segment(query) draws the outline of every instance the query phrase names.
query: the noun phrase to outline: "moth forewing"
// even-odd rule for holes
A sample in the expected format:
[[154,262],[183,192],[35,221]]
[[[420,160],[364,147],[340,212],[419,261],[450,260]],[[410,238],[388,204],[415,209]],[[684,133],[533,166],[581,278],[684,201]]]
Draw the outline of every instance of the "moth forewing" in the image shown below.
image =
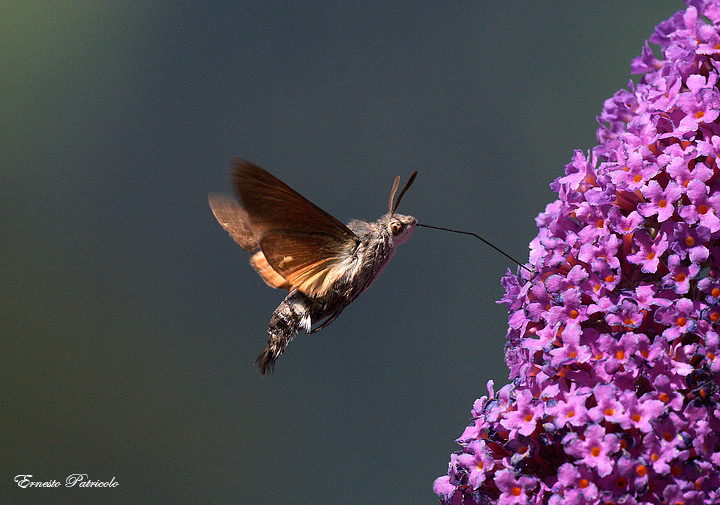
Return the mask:
[[259,237],[256,235],[251,226],[248,213],[244,210],[234,198],[219,194],[211,194],[209,197],[209,203],[214,215],[219,223],[244,250],[249,251],[253,251],[259,247]]
[[268,172],[249,162],[242,160],[233,161],[235,173],[235,185],[243,207],[247,212],[255,232],[262,238],[267,232],[294,232],[319,233],[336,237],[340,240],[355,237],[346,226],[326,212],[318,207]]

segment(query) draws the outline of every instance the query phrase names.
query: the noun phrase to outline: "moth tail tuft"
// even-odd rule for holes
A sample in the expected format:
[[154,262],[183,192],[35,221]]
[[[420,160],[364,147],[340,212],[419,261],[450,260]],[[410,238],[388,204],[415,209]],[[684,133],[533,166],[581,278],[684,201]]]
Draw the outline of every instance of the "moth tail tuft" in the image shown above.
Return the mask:
[[276,360],[279,355],[275,356],[272,349],[269,345],[263,352],[259,354],[254,363],[259,369],[261,376],[272,372]]

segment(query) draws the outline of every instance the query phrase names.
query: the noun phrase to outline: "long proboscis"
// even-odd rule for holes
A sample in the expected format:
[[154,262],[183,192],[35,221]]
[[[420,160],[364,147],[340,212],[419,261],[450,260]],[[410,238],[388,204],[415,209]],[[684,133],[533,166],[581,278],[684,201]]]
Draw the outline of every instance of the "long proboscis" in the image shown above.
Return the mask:
[[417,226],[436,229],[456,233],[474,236],[483,242],[515,263],[522,268],[531,273],[533,272],[523,264],[511,256],[500,249],[496,246],[479,235],[472,232],[463,231],[430,225],[417,223]]

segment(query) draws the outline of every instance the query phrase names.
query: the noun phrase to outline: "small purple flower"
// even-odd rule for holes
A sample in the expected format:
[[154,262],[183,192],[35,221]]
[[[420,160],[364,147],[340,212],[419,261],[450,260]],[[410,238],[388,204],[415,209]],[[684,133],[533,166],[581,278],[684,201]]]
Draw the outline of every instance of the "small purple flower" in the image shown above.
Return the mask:
[[693,330],[695,327],[695,321],[693,317],[695,310],[693,301],[685,298],[681,298],[672,305],[658,309],[655,314],[655,321],[663,324],[667,327],[661,335],[668,340],[674,340],[683,334]]
[[[706,333],[705,348],[704,350],[708,365],[714,374],[720,374],[720,340],[717,331],[709,331]],[[719,420],[720,417],[716,416]]]
[[689,224],[693,224],[698,223],[707,228],[713,233],[720,231],[720,219],[716,214],[720,209],[720,193],[714,192],[711,196],[709,187],[704,183],[698,180],[693,180],[688,183],[687,190],[687,194],[691,203],[680,208],[679,212],[681,217]]
[[450,500],[453,495],[456,494],[457,488],[456,484],[452,483],[450,475],[446,475],[440,477],[436,479],[433,485],[433,492],[447,501]]
[[675,411],[680,411],[684,402],[684,397],[677,391],[684,386],[682,379],[677,375],[675,375],[671,378],[664,374],[660,373],[654,378],[653,385],[657,393],[658,399],[665,403],[666,407]]
[[469,470],[468,477],[468,484],[472,487],[476,489],[484,482],[487,474],[493,469],[494,463],[494,459],[486,447],[486,442],[483,440],[473,440],[466,449],[470,452],[458,455],[457,460],[459,465]]
[[638,303],[633,299],[629,298],[625,298],[613,311],[606,311],[605,319],[610,326],[622,326],[629,329],[638,329],[644,320],[646,312],[638,307]]
[[593,395],[597,405],[588,410],[588,417],[593,421],[597,423],[604,421],[605,425],[609,423],[625,424],[628,416],[622,403],[618,397],[618,391],[617,387],[611,384],[601,384],[593,387]]
[[665,252],[668,247],[668,239],[666,235],[661,233],[654,241],[647,232],[641,230],[634,235],[634,242],[637,247],[637,252],[627,256],[628,261],[635,264],[641,265],[642,271],[648,273],[655,273],[659,265],[661,255]]
[[503,469],[496,473],[495,482],[501,493],[498,501],[498,505],[526,505],[531,502],[531,497],[533,496],[533,492],[537,486],[536,482],[531,477],[517,477],[510,469]]
[[564,427],[565,425],[582,426],[586,424],[588,419],[585,404],[586,400],[591,392],[585,388],[581,391],[574,391],[575,388],[573,384],[573,390],[564,400],[560,400],[553,406],[547,408],[547,414],[553,417],[556,425],[558,429]]
[[690,263],[698,265],[707,260],[709,255],[709,250],[705,245],[709,240],[711,233],[709,229],[703,226],[691,228],[687,223],[682,222],[675,225],[673,229],[673,238],[672,251],[679,255],[682,260],[689,256]]
[[620,404],[622,403],[627,414],[626,423],[622,426],[627,429],[631,428],[635,428],[644,434],[652,431],[651,421],[656,419],[665,412],[665,405],[661,400],[647,399],[639,399],[635,393],[630,391],[626,391],[621,394]]
[[[699,155],[717,158],[720,154],[720,136],[716,135],[712,135],[708,140],[697,140],[697,152]],[[711,172],[701,179],[702,182],[706,182],[712,174],[712,171],[705,163],[696,165],[696,169],[701,166],[710,171]],[[696,173],[694,178],[698,178]]]
[[629,372],[637,368],[638,364],[634,358],[635,354],[641,353],[649,347],[649,343],[645,335],[632,332],[627,332],[618,340],[611,334],[603,334],[598,340],[598,347],[602,349],[607,356],[605,363],[605,373],[612,375],[620,371]]
[[572,432],[567,435],[562,441],[566,453],[577,458],[589,468],[595,469],[601,477],[608,475],[612,472],[615,462],[614,454],[620,450],[620,444],[616,435],[610,433],[606,433],[604,428],[598,424],[594,424],[587,427],[583,436],[579,437],[576,433]]
[[562,296],[563,305],[553,306],[547,311],[546,320],[548,325],[553,326],[560,324],[564,326],[564,335],[575,336],[579,335],[581,323],[587,319],[587,307],[582,302],[582,295],[579,289],[571,289],[564,292]]
[[681,94],[677,99],[676,104],[685,115],[681,120],[677,129],[679,133],[692,132],[696,131],[701,123],[713,123],[718,117],[718,112],[720,109],[720,98],[717,91],[714,87],[717,80],[717,74],[712,74],[706,79],[701,75],[696,75],[698,74],[687,77],[686,84],[690,91]]
[[531,392],[527,390],[522,390],[517,398],[517,410],[506,413],[500,424],[506,428],[512,433],[516,432],[525,436],[531,435],[535,431],[538,418],[542,416],[544,408],[541,402],[534,398]]
[[680,452],[678,448],[678,439],[672,438],[669,440],[657,437],[656,433],[649,433],[644,436],[643,441],[644,452],[648,455],[650,463],[654,472],[660,475],[670,474],[671,470],[671,463],[675,461],[679,456]]
[[633,232],[645,221],[638,211],[633,210],[627,215],[616,207],[612,207],[608,212],[608,227],[612,230],[620,233],[624,235]]
[[648,43],[646,42],[642,50],[641,56],[636,57],[631,64],[631,70],[633,74],[639,74],[662,68],[662,62],[656,59]]
[[650,179],[656,175],[659,170],[657,164],[648,162],[639,151],[635,151],[627,152],[623,150],[618,152],[618,163],[620,163],[620,169],[614,170],[610,173],[611,180],[617,186],[625,187],[630,191],[640,190]]
[[566,166],[566,176],[558,179],[556,185],[565,185],[571,190],[584,192],[591,187],[596,185],[595,167],[593,161],[587,159],[581,150],[576,150],[572,162]]
[[[659,161],[667,163],[667,173],[672,179],[677,182],[684,194],[690,182],[693,181],[707,182],[713,175],[713,170],[704,163],[697,163],[698,152],[700,147],[690,143],[684,151],[679,144],[674,144],[666,150],[666,153],[658,157]],[[691,170],[690,164],[694,165]]]
[[664,189],[660,185],[656,180],[652,180],[640,190],[648,202],[638,206],[638,212],[645,217],[656,215],[659,222],[663,222],[670,218],[675,211],[674,203],[678,201],[682,195],[683,191],[676,182],[671,180]]
[[670,305],[672,302],[666,298],[657,296],[658,292],[658,287],[651,284],[640,284],[635,290],[634,300],[638,303],[638,308],[645,310],[649,310],[653,307],[662,307]]
[[698,493],[694,488],[690,486],[690,483],[687,483],[683,486],[676,484],[671,484],[666,487],[663,492],[664,503],[676,505],[685,504],[691,504],[702,503],[697,500]]
[[597,242],[592,244],[584,244],[580,247],[578,257],[579,260],[590,265],[592,271],[602,276],[604,274],[610,275],[613,271],[617,271],[620,267],[620,263],[617,257],[618,250],[622,242],[620,238],[613,234],[597,239]]
[[561,494],[570,503],[583,503],[583,501],[591,502],[597,499],[599,495],[598,487],[594,484],[595,475],[589,470],[584,467],[579,467],[570,463],[563,463],[558,470],[557,481],[553,488],[553,492]]
[[592,351],[589,346],[580,344],[579,333],[575,332],[570,334],[566,333],[563,334],[563,345],[549,351],[551,358],[550,362],[551,366],[558,368],[571,363],[584,363],[589,361],[592,356]]
[[686,264],[678,255],[673,254],[669,256],[667,264],[669,271],[662,279],[662,286],[666,288],[672,289],[678,294],[686,294],[690,289],[690,282],[696,278],[700,271],[700,266],[695,263]]

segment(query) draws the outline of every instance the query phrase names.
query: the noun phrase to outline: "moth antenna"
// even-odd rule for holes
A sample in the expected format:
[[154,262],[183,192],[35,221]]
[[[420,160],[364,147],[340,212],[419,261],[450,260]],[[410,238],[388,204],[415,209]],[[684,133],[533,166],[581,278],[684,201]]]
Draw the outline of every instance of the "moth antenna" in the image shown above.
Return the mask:
[[[415,180],[418,171],[414,171],[409,178],[403,189],[402,189],[394,206],[391,205],[391,209],[390,214],[394,214],[399,205],[400,202],[403,196],[407,191]],[[399,182],[399,176],[395,181]],[[392,205],[392,198],[391,203]]]
[[396,176],[391,191],[389,199],[389,212],[392,216],[393,212],[393,202],[394,198],[399,186],[400,178],[399,176]]
[[512,261],[525,270],[532,274],[531,270],[517,260],[494,245],[482,237],[474,233],[470,232],[452,229],[430,225],[423,224],[417,223],[417,226],[422,227],[430,228],[474,236],[500,253]]

